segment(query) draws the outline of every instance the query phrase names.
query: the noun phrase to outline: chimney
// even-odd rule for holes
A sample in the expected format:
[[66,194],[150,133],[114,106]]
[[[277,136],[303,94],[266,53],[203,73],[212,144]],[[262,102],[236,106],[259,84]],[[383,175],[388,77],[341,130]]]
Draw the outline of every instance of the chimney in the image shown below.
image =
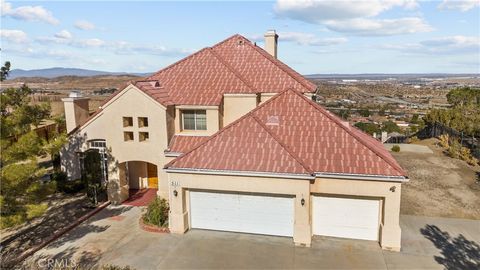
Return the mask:
[[62,101],[64,104],[66,127],[67,134],[79,126],[86,122],[86,121],[89,116],[89,98],[85,97],[78,91],[72,91],[67,98],[62,98]]
[[277,35],[275,30],[269,30],[265,33],[264,38],[265,36],[265,50],[275,58],[277,58],[277,51],[278,35]]

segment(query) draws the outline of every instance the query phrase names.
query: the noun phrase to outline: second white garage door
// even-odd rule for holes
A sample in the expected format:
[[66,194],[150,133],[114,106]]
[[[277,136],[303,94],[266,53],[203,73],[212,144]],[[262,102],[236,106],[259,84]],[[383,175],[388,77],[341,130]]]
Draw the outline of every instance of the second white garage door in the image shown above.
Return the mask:
[[312,225],[313,234],[357,239],[372,240],[378,240],[379,228],[379,216],[380,200],[355,199],[345,198],[329,197],[313,196]]
[[190,220],[192,228],[206,229],[249,233],[284,236],[293,236],[294,216],[294,199],[289,197],[258,196],[249,194],[229,193],[221,193],[190,191]]

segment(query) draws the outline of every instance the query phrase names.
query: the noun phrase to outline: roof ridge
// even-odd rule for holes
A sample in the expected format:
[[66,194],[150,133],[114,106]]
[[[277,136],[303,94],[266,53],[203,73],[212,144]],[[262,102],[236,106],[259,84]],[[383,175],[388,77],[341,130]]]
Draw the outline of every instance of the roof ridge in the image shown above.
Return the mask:
[[319,111],[333,121],[350,135],[366,147],[373,152],[383,160],[386,162],[396,170],[402,174],[406,174],[405,173],[402,168],[398,165],[394,163],[393,163],[381,153],[372,147],[367,143],[365,142],[363,138],[359,137],[359,136],[348,129],[332,115],[325,109],[314,102],[310,100],[302,94],[297,91],[293,90],[294,92],[302,98],[306,100],[310,105]]
[[207,139],[203,142],[169,162],[163,167],[166,168],[175,163],[175,161],[182,159],[185,156],[212,140],[220,134],[224,132],[226,130],[237,124],[244,119],[248,117],[261,108],[272,102],[272,101],[276,99],[280,96],[288,91],[290,89],[285,89],[285,90],[279,93],[258,106],[249,112],[221,129],[212,135]]
[[289,149],[289,147],[282,142],[275,134],[269,130],[267,126],[260,121],[257,116],[253,115],[251,117],[260,124],[260,125],[276,142],[291,156],[308,172],[311,174],[314,174],[314,172],[309,166],[305,164],[301,158],[296,155],[293,151]]
[[208,51],[211,53],[231,72],[239,79],[248,87],[252,90],[256,90],[256,88],[246,79],[240,74],[232,67],[219,55],[210,47],[209,46]]
[[[252,47],[259,53],[283,71],[289,75],[300,84],[308,89],[310,89],[310,87],[303,81],[299,79],[299,76],[306,80],[303,76],[297,73],[292,71],[291,69],[287,69],[279,64],[280,60],[277,59],[272,56],[261,48],[255,45],[250,42],[246,43]],[[243,36],[239,35],[240,36],[244,38]]]

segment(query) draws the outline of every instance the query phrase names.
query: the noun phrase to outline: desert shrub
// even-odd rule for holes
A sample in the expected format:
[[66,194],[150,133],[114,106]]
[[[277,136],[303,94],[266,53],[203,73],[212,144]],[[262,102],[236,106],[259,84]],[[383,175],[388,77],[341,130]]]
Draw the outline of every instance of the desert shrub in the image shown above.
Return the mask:
[[157,196],[148,206],[146,212],[143,216],[143,221],[148,224],[150,224],[161,227],[166,227],[168,224],[168,217],[169,207],[168,203],[165,199],[161,199]]
[[458,159],[460,158],[460,152],[462,147],[460,143],[456,140],[453,140],[447,148],[447,152],[450,157]]
[[472,155],[470,149],[469,149],[465,147],[461,147],[459,156],[461,157],[459,158],[465,161],[470,165],[475,166],[478,162],[478,160],[474,157]]
[[26,205],[27,211],[26,210],[27,218],[28,219],[32,219],[39,216],[43,215],[46,211],[48,207],[49,206],[45,203],[41,203],[43,204],[30,204]]
[[3,229],[15,226],[21,224],[25,222],[26,218],[23,214],[18,213],[16,214],[9,215],[5,216],[2,216],[0,219],[0,229]]
[[444,134],[439,136],[439,145],[444,148],[449,148],[450,144],[449,140],[449,136],[448,134]]
[[400,146],[399,145],[395,145],[393,146],[392,146],[391,150],[394,152],[400,152]]

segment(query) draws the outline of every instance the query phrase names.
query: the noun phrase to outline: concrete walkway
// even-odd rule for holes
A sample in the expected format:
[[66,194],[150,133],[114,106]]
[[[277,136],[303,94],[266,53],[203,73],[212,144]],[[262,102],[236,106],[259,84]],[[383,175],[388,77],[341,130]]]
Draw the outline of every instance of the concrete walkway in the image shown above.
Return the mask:
[[26,263],[29,267],[44,266],[48,261],[67,262],[88,266],[104,264],[129,265],[137,269],[317,269],[475,269],[480,266],[480,221],[408,216],[401,216],[403,250],[399,253],[382,251],[377,242],[321,237],[314,238],[311,248],[295,247],[291,238],[265,236],[200,230],[193,230],[183,235],[153,233],[142,231],[137,224],[142,208],[127,206],[111,206],[104,210],[87,222],[34,255]]

